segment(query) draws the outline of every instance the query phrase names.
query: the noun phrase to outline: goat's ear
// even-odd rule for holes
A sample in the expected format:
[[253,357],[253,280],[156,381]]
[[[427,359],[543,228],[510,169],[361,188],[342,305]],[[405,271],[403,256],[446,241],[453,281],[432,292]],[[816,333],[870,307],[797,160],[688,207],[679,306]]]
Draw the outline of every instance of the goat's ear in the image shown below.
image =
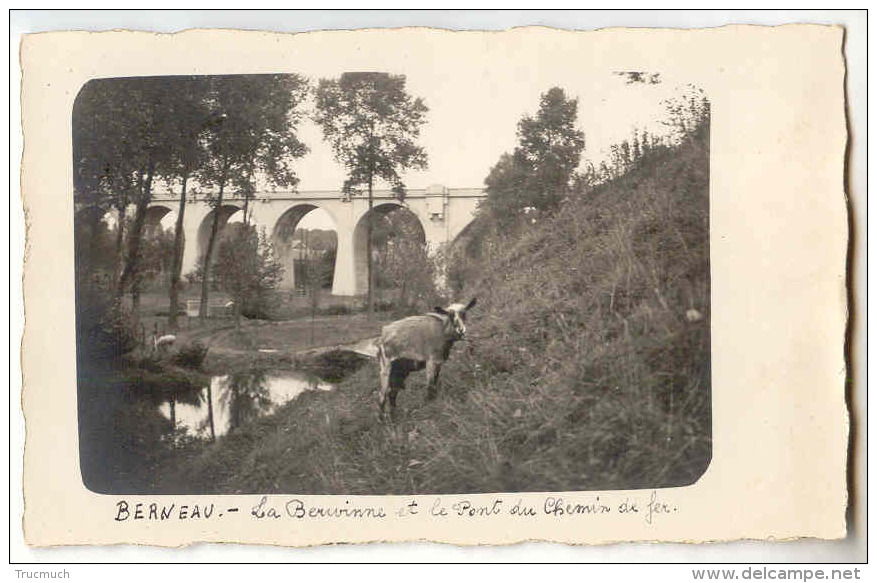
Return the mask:
[[477,297],[473,297],[467,305],[466,304],[465,310],[468,310],[475,306],[475,305],[477,301]]
[[435,312],[444,315],[448,315],[448,312],[443,308],[439,306],[436,306],[434,309]]

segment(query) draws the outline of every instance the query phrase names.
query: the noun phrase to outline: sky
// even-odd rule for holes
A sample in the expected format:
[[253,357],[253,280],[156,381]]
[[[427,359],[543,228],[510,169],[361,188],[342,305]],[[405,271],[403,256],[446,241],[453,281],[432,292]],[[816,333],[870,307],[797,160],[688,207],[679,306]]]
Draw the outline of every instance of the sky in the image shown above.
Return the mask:
[[[551,32],[546,30],[505,33],[450,33],[426,29],[411,31],[306,34],[278,39],[277,49],[261,51],[257,44],[253,56],[265,72],[294,72],[307,78],[314,86],[320,78],[336,78],[347,71],[380,71],[405,75],[407,92],[423,100],[429,109],[419,140],[428,155],[428,169],[405,173],[402,178],[409,189],[420,189],[436,184],[452,188],[481,188],[490,170],[504,152],[510,152],[517,146],[516,126],[523,116],[537,114],[541,95],[557,85],[578,102],[578,127],[585,133],[586,147],[582,158],[598,163],[607,157],[609,146],[631,137],[634,128],[657,134],[666,131],[659,121],[665,117],[664,99],[681,93],[690,79],[675,79],[659,68],[666,63],[657,55],[641,55],[634,45],[606,54],[598,31],[591,36]],[[298,135],[311,150],[294,164],[301,191],[340,190],[346,175],[343,168],[337,163],[318,126],[307,117],[298,128]],[[632,83],[617,72],[633,70],[660,75],[660,84]],[[314,212],[300,225],[309,228],[333,228],[327,217]],[[217,62],[225,59],[221,50],[228,50],[227,60],[241,57],[241,48],[215,42]]]
[[[609,146],[631,138],[634,128],[659,135],[667,131],[660,121],[666,118],[664,100],[683,93],[684,83],[665,79],[656,84],[627,82],[627,78],[609,71],[601,75],[558,80],[537,85],[528,80],[510,81],[501,91],[501,100],[491,91],[477,91],[477,84],[459,80],[455,83],[436,83],[432,75],[414,71],[406,74],[408,92],[424,99],[429,110],[419,142],[426,149],[429,164],[427,169],[403,174],[407,188],[418,189],[437,183],[452,188],[484,187],[484,178],[503,153],[512,151],[518,144],[516,133],[518,121],[525,115],[536,116],[542,93],[554,86],[562,87],[569,97],[578,99],[578,128],[584,132],[586,144],[582,157],[597,164],[608,157]],[[344,168],[335,161],[330,146],[323,140],[320,128],[307,118],[299,127],[299,135],[311,151],[294,165],[300,180],[298,191],[321,190],[339,190],[345,178]],[[316,209],[299,222],[299,228],[334,229],[334,224],[327,213]],[[169,214],[161,223],[173,224],[173,215]],[[242,220],[242,216],[233,216],[230,221]]]
[[[555,85],[564,89],[568,96],[578,99],[578,128],[585,133],[586,147],[582,157],[597,164],[608,157],[609,147],[631,137],[634,128],[656,134],[666,133],[666,128],[659,123],[665,116],[664,100],[682,92],[683,83],[669,81],[653,84],[640,83],[628,84],[625,77],[608,72],[604,75],[535,86],[528,82],[510,83],[499,98],[489,92],[480,92],[476,83],[450,84],[434,83],[430,75],[413,72],[407,74],[407,88],[412,95],[422,97],[430,109],[422,129],[420,143],[427,151],[429,166],[425,170],[408,172],[402,176],[408,188],[417,189],[438,183],[451,188],[482,187],[491,168],[504,152],[511,152],[518,144],[516,133],[517,124],[524,115],[536,116],[541,95]],[[300,191],[340,189],[345,177],[343,167],[334,160],[331,149],[323,140],[319,127],[307,120],[300,128],[300,136],[312,150],[295,165],[301,181],[298,187]],[[301,228],[334,228],[327,214],[314,210],[299,223]]]
[[[651,132],[665,131],[659,122],[664,112],[663,100],[682,90],[678,83],[628,84],[624,77],[610,73],[598,78],[582,79],[533,87],[528,83],[518,87],[512,85],[502,91],[501,106],[491,94],[479,92],[474,83],[461,91],[460,84],[446,85],[423,82],[419,73],[408,73],[407,88],[412,95],[423,98],[429,108],[426,122],[422,128],[420,143],[427,151],[429,166],[426,170],[406,172],[404,179],[409,188],[424,188],[435,183],[454,188],[482,187],[485,178],[502,153],[511,151],[517,146],[516,125],[523,116],[537,114],[541,95],[555,85],[564,89],[568,96],[578,99],[578,128],[585,132],[586,148],[582,158],[598,162],[607,156],[609,146],[631,136],[633,128],[647,129]],[[300,179],[299,190],[339,189],[344,180],[344,170],[334,159],[329,145],[323,141],[319,128],[310,120],[301,125],[299,134],[312,151],[295,165]]]

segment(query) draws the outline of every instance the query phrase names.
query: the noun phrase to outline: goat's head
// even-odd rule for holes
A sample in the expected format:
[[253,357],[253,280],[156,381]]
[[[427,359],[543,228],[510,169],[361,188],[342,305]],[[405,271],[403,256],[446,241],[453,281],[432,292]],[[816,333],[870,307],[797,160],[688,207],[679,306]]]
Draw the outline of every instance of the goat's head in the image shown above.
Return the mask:
[[453,303],[446,308],[436,307],[435,311],[440,314],[444,315],[448,317],[448,324],[455,339],[460,339],[464,337],[466,333],[466,327],[465,323],[467,311],[473,307],[476,303],[477,298],[473,298],[469,303],[465,305],[458,303]]

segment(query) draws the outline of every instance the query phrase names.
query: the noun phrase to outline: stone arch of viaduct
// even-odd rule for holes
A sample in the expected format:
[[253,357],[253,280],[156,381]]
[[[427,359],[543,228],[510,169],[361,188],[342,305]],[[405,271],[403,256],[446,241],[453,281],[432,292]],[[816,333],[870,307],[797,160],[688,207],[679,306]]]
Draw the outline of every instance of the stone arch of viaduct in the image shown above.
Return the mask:
[[[306,214],[318,208],[326,211],[335,223],[338,239],[332,294],[342,296],[362,295],[367,291],[365,218],[368,212],[367,196],[344,198],[336,191],[307,191],[298,193],[280,192],[262,192],[249,201],[250,219],[274,238],[281,223],[286,223],[287,232],[291,233]],[[436,184],[425,189],[408,190],[404,203],[400,202],[387,190],[374,191],[373,212],[386,212],[401,207],[411,212],[420,222],[426,242],[434,249],[453,240],[473,219],[478,204],[485,196],[481,188],[451,189]],[[219,209],[213,210],[203,196],[191,197],[187,203],[183,221],[184,247],[182,273],[186,274],[194,269],[200,257],[204,255],[214,212],[220,212],[220,223],[223,227],[232,215],[243,209],[244,200],[228,195]],[[147,222],[157,224],[166,213],[178,211],[178,195],[156,193],[149,208]],[[284,261],[286,269],[285,286],[292,286],[292,267]]]

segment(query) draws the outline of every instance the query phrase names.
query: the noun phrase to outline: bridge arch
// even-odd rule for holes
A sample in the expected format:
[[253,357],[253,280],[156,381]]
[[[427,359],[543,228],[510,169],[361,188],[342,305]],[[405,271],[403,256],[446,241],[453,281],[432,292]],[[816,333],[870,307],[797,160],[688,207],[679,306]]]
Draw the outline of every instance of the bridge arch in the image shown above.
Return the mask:
[[207,249],[214,218],[218,212],[219,222],[214,249],[212,251],[214,259],[215,258],[219,241],[222,233],[228,223],[229,218],[233,215],[242,210],[242,207],[230,204],[225,204],[215,209],[211,209],[204,217],[201,221],[197,231],[197,255],[196,262],[203,260]]
[[165,205],[158,204],[149,206],[146,213],[144,228],[146,232],[150,232],[160,227],[167,230],[167,224],[169,219],[175,219],[177,214],[175,210]]
[[[389,235],[380,231],[387,228],[387,224],[392,214],[393,222],[389,236],[393,237],[398,236],[414,237],[416,241],[422,244],[426,242],[426,234],[422,220],[414,211],[403,204],[398,202],[387,202],[374,206],[370,211],[366,211],[358,220],[353,232],[353,249],[356,285],[356,289],[361,293],[365,293],[368,289],[368,223],[370,215],[375,217],[375,233],[373,233],[373,244],[376,237],[385,237]],[[373,256],[376,251],[373,245]]]
[[[284,288],[292,289],[296,287],[295,259],[301,259],[301,247],[297,250],[293,243],[293,236],[303,219],[315,211],[321,211],[328,216],[332,224],[331,230],[337,233],[339,229],[338,222],[333,213],[319,205],[310,203],[302,203],[291,206],[279,216],[271,230],[270,239],[284,267],[284,275],[280,285]],[[331,269],[335,269],[334,260]],[[335,251],[337,254],[337,238]]]

